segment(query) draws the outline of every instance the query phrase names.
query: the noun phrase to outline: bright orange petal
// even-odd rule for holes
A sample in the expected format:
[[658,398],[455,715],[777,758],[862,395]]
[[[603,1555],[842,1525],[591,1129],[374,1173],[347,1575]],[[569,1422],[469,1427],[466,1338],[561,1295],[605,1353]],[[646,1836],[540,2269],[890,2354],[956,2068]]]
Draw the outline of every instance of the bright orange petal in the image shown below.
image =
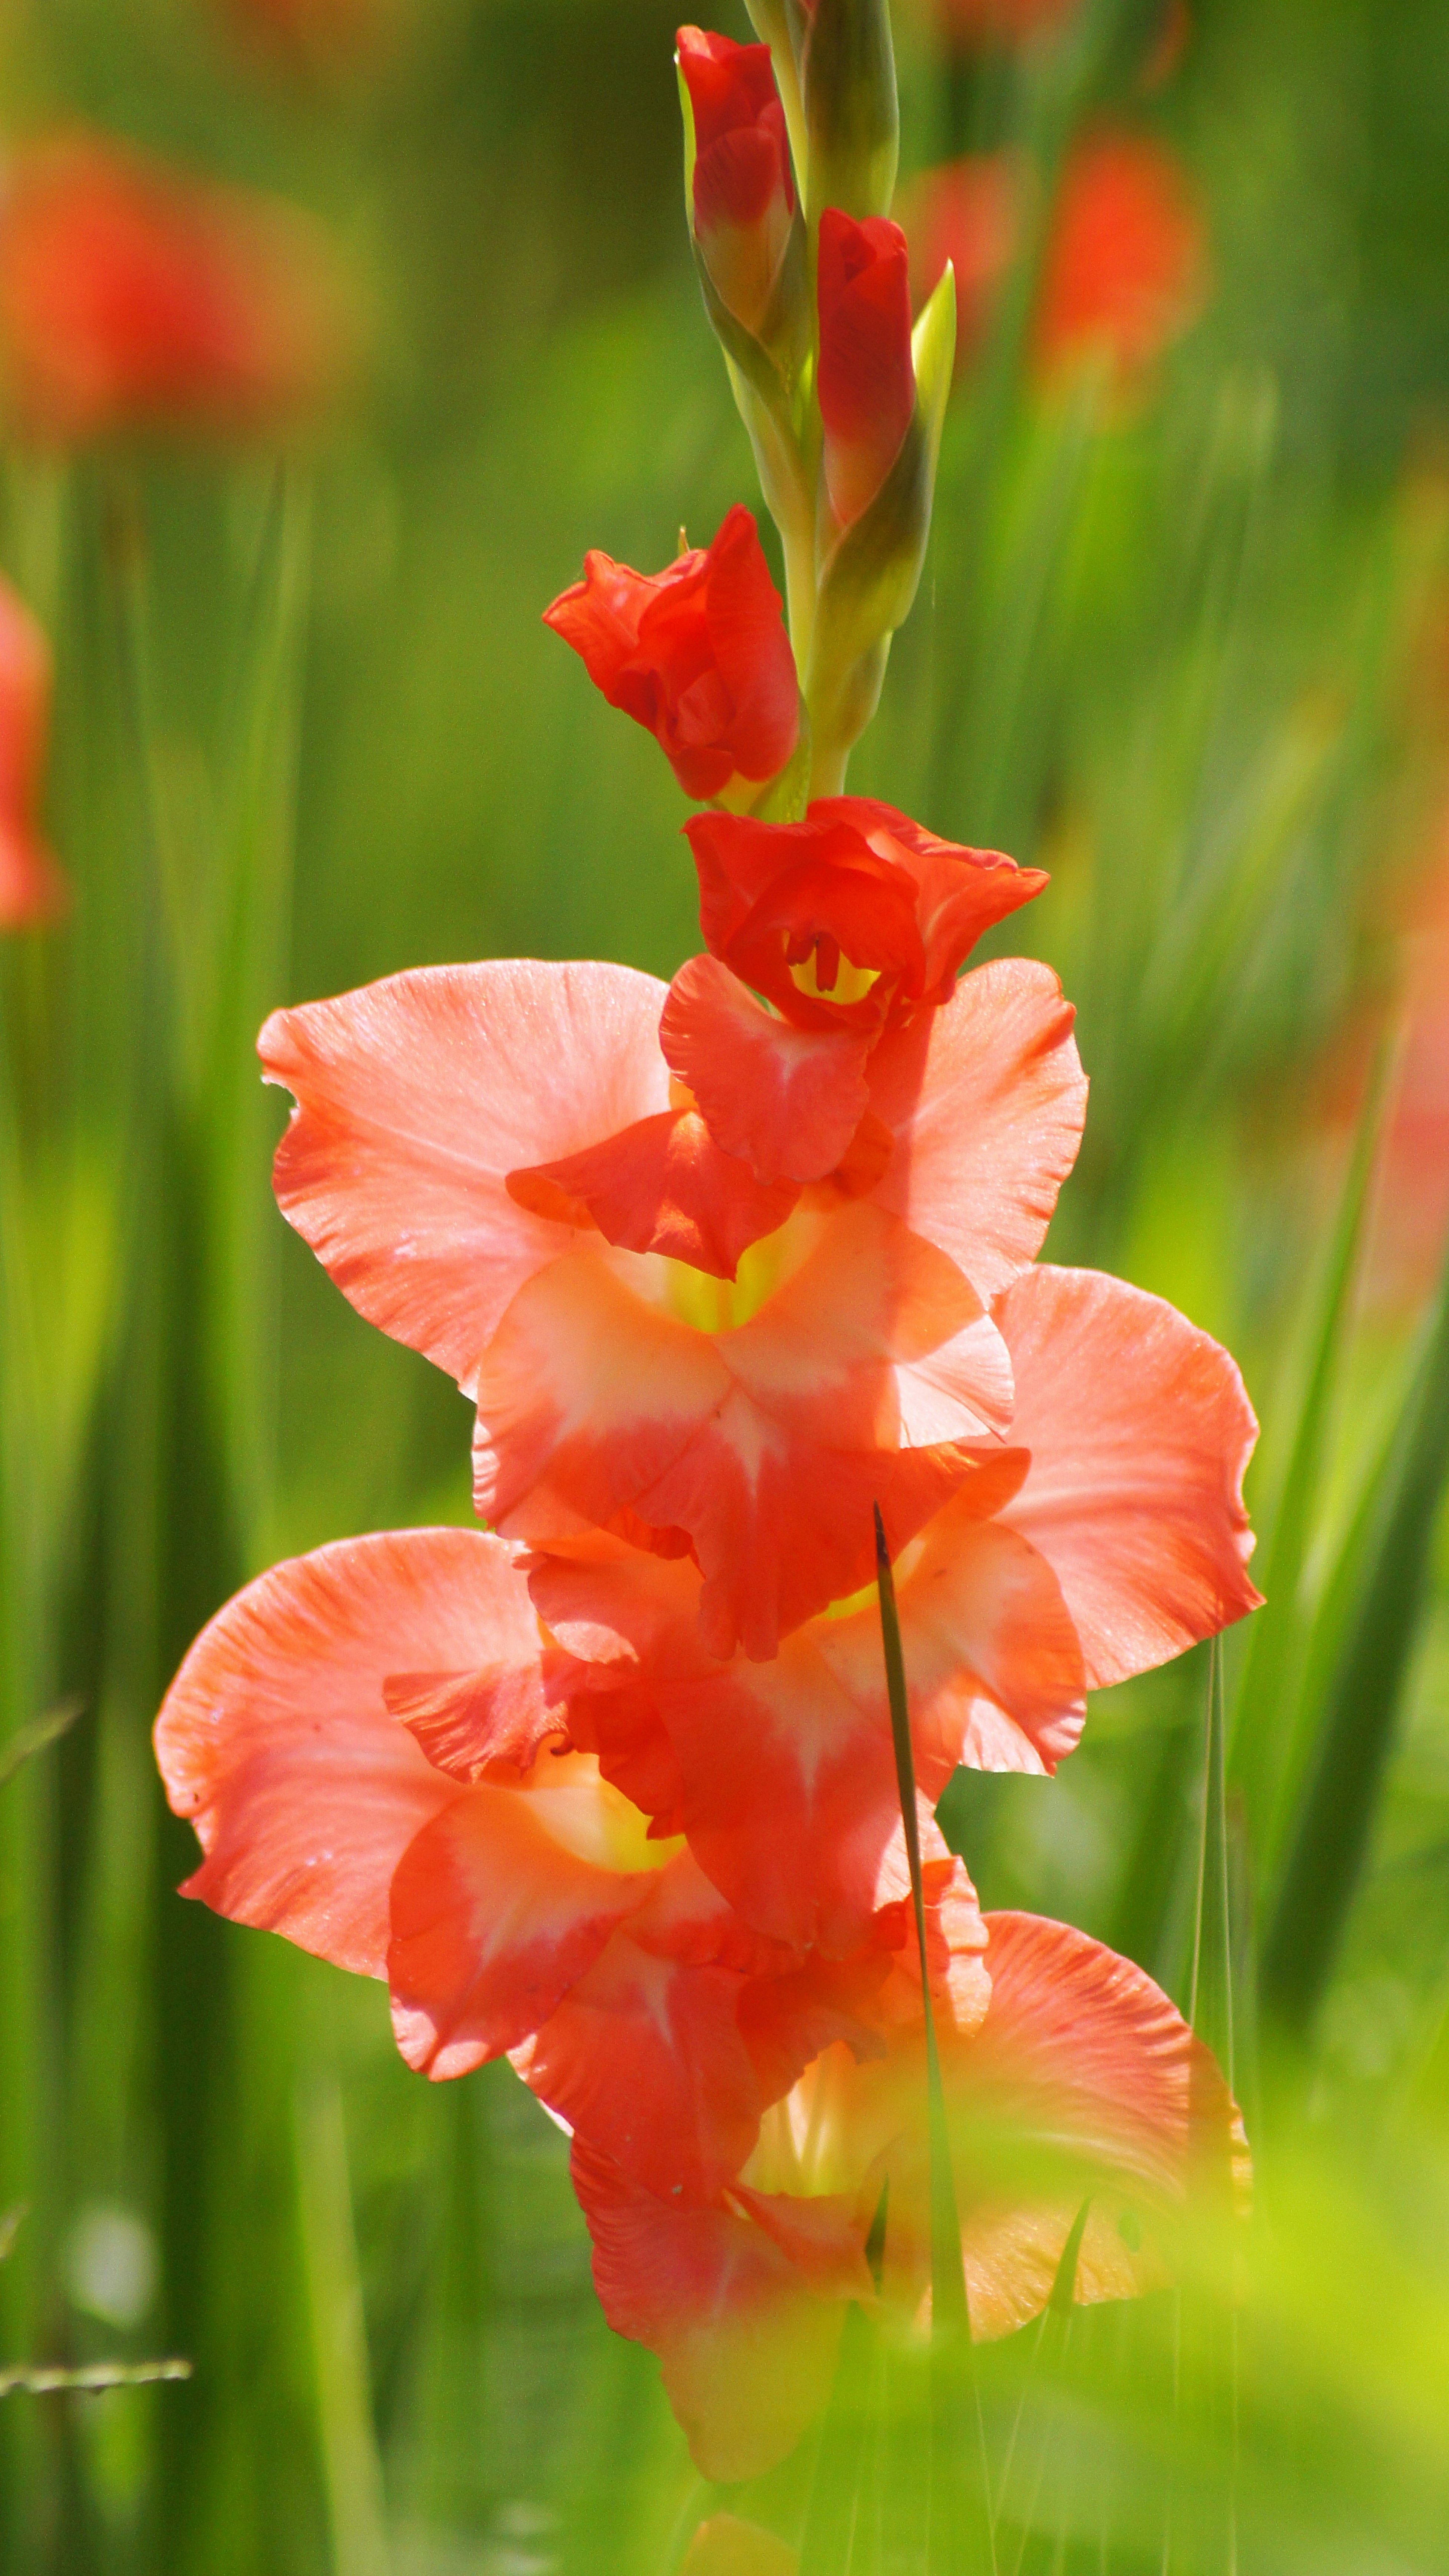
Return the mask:
[[[594,2242],[594,2283],[614,2330],[648,2345],[660,2355],[665,2386],[702,2475],[726,2483],[758,2475],[788,2455],[825,2402],[833,2375],[844,2313],[843,2299],[814,2295],[795,2264],[760,2226],[734,2211],[661,2201],[630,2181],[610,2160],[575,2141],[572,2178]],[[853,2277],[860,2296],[869,2293],[863,2259]]]
[[741,1255],[751,1244],[777,1231],[791,1214],[800,1191],[790,1181],[763,1187],[745,1162],[722,1149],[697,1111],[661,1112],[576,1155],[508,1175],[508,1191],[518,1205],[567,1225],[596,1226],[610,1243],[641,1254],[656,1253],[733,1282]]
[[648,1902],[622,1927],[513,2062],[533,2090],[574,2129],[653,2191],[709,2197],[737,2172],[754,2148],[764,2103],[756,2068],[740,2030],[739,2009],[746,1982],[738,1931],[724,1903],[687,1854],[680,1854],[653,1881]]
[[568,1156],[668,1107],[668,1073],[656,1041],[665,988],[651,978],[614,965],[554,965],[525,960],[420,970],[327,1001],[272,1015],[258,1041],[266,1078],[293,1091],[298,1105],[278,1151],[273,1178],[281,1207],[358,1310],[392,1336],[426,1353],[471,1392],[480,1354],[517,1288],[576,1239],[569,1228],[525,1212],[507,1194],[508,1172]]
[[395,2036],[407,2063],[439,2080],[462,2074],[526,2040],[599,1956],[614,1929],[648,1895],[650,1876],[602,1867],[564,1847],[542,1820],[548,1800],[525,1791],[482,1787],[456,1796],[409,1845],[392,1880],[388,1969]]
[[1082,1642],[1088,1687],[1102,1687],[1152,1667],[1244,1615],[1260,1601],[1246,1571],[1253,1544],[1240,1489],[1258,1430],[1236,1365],[1221,1348],[1162,1301],[1106,1275],[1042,1267],[1027,1272],[997,1307],[998,1318],[1013,1352],[1018,1394],[1011,1439],[1033,1453],[1029,1475],[1003,1516],[1051,1565]]
[[[1240,2121],[1216,2062],[1145,1972],[1075,1929],[1026,1914],[988,1914],[991,2006],[978,2036],[948,2050],[945,2073],[957,2142],[958,2192],[966,2169],[964,2240],[974,2331],[987,2336],[1007,2332],[1042,2310],[1082,2197],[1094,2195],[1075,2290],[1080,2301],[1132,2295],[1172,2277],[1163,2253],[1173,2214],[1195,2199],[1205,2212],[1223,2214],[1246,2193],[1249,2169]],[[982,2162],[973,2191],[970,2166]]]
[[457,1793],[384,1706],[383,1679],[398,1661],[469,1668],[486,1662],[524,1587],[503,1544],[475,1532],[424,1529],[345,1542],[273,1568],[218,1613],[190,1651],[165,1701],[154,1732],[157,1756],[173,1809],[193,1821],[207,1858],[184,1889],[233,1919],[281,1932],[303,1947],[362,1974],[383,1975],[388,1941],[388,1892],[394,1869],[414,1837]]
[[690,959],[673,980],[660,1023],[660,1045],[672,1070],[687,1085],[719,1146],[746,1161],[763,1184],[787,1178],[804,1184],[826,1177],[840,1165],[870,1102],[864,1072],[873,1031],[800,1029],[769,1013],[721,961],[706,955]]
[[727,1658],[739,1637],[754,1658],[770,1657],[780,1634],[867,1579],[873,1560],[872,1504],[879,1500],[893,1549],[904,1545],[967,1471],[959,1443],[1009,1415],[1010,1381],[999,1336],[952,1264],[877,1211],[857,1203],[824,1222],[814,1252],[749,1324],[709,1337],[643,1304],[603,1255],[578,1253],[555,1263],[516,1298],[480,1370],[475,1492],[479,1510],[517,1536],[545,1542],[609,1524],[623,1507],[653,1528],[687,1532],[704,1576],[700,1630],[711,1652]]
[[1073,1015],[1051,970],[1028,960],[996,960],[963,976],[949,1004],[885,1039],[870,1059],[871,1104],[896,1137],[896,1151],[871,1198],[948,1255],[985,1298],[995,1297],[1040,1250],[1060,1187],[1075,1158],[1085,1114],[1086,1088],[1072,1035]]

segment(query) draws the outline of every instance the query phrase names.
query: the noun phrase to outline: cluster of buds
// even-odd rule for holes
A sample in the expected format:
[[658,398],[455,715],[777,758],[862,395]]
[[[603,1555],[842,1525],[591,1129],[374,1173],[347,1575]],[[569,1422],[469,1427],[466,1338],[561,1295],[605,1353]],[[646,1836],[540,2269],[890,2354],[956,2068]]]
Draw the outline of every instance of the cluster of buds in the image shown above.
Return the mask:
[[954,286],[944,276],[913,329],[905,236],[889,218],[898,158],[896,89],[887,0],[758,0],[753,14],[765,42],[746,46],[690,27],[680,31],[677,56],[685,130],[686,205],[701,283],[784,552],[791,633],[809,731],[810,755],[768,810],[799,812],[807,793],[838,793],[850,750],[878,701],[891,635],[908,613],[920,578],[954,344]]
[[[883,213],[895,172],[895,96],[883,0],[759,0],[760,47],[682,31],[691,224],[707,298],[786,547],[791,632],[747,511],[656,577],[596,555],[549,615],[615,704],[652,730],[689,795],[703,946],[666,985],[622,967],[519,960],[430,969],[273,1016],[260,1038],[265,1075],[294,1095],[274,1179],[284,1213],[362,1315],[448,1372],[475,1404],[474,1497],[488,1530],[413,1530],[348,1541],[271,1570],[216,1616],[181,1667],[156,1727],[166,1789],[204,1847],[189,1893],[389,1985],[397,2043],[415,2069],[447,2079],[503,2054],[564,2126],[610,2322],[651,2345],[704,2474],[741,2480],[784,2458],[825,2400],[851,2301],[925,2331],[935,2266],[925,2073],[936,2034],[972,2331],[1001,2335],[1043,2310],[1070,2245],[1077,2299],[1123,2298],[1171,2278],[1186,2210],[1230,2207],[1244,2177],[1241,2125],[1213,2060],[1144,1972],[1067,1926],[982,1910],[934,1810],[957,1765],[1051,1774],[1080,1738],[1088,1691],[1148,1670],[1254,1607],[1241,1483],[1256,1428],[1233,1361],[1159,1299],[1037,1259],[1086,1111],[1070,1009],[1046,967],[1013,957],[963,971],[977,939],[1035,897],[1044,878],[840,788],[920,568],[952,335],[949,275],[911,332],[905,239]],[[895,1741],[876,1578],[897,1601],[910,1761]]]

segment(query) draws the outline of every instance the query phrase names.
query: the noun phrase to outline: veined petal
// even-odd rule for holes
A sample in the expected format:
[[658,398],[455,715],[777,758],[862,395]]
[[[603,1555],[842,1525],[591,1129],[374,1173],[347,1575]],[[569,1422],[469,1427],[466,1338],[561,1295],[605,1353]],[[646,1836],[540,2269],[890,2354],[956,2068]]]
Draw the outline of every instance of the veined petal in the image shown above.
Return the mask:
[[[666,2389],[702,2474],[723,2483],[757,2475],[788,2455],[825,2402],[833,2375],[844,2311],[842,2296],[816,2296],[799,2268],[760,2225],[735,2211],[659,2200],[582,2141],[575,2141],[572,2178],[594,2242],[594,2283],[614,2330],[650,2345],[660,2356]],[[848,2276],[857,2295],[870,2295],[864,2257]]]
[[766,1188],[753,1175],[747,1163],[721,1148],[696,1110],[658,1112],[577,1155],[509,1174],[507,1187],[516,1204],[568,1226],[596,1226],[609,1242],[640,1254],[660,1254],[722,1279],[734,1281],[741,1254],[753,1243],[777,1231],[791,1214],[799,1194],[797,1184],[776,1181]]
[[456,1795],[413,1840],[396,1869],[390,1894],[391,1938],[387,1961],[395,2036],[407,2063],[439,2080],[462,2074],[528,2039],[598,1958],[615,1927],[649,1895],[653,1873],[611,1869],[581,1856],[548,1827],[549,1792],[484,1787]]
[[[999,1339],[953,1264],[870,1207],[856,1203],[824,1222],[814,1251],[747,1325],[708,1337],[643,1304],[600,1255],[572,1253],[522,1290],[490,1347],[479,1380],[477,1507],[517,1537],[544,1542],[607,1526],[623,1508],[654,1529],[687,1531],[702,1572],[701,1635],[712,1653],[727,1658],[739,1637],[752,1657],[770,1657],[780,1634],[866,1580],[873,1562],[872,1504],[879,1501],[893,1548],[902,1547],[959,1484],[968,1464],[959,1444],[1006,1415],[1010,1388]],[[902,1447],[911,1369],[951,1342],[955,1386],[932,1390],[934,1440],[927,1446]]]
[[871,1198],[949,1256],[988,1300],[1005,1287],[1040,1250],[1061,1184],[1075,1159],[1085,1112],[1086,1086],[1071,1033],[1074,1016],[1050,970],[1031,961],[1006,958],[965,974],[947,1005],[883,1039],[870,1062],[871,1105],[896,1136],[896,1150]]
[[378,1977],[386,1971],[389,1884],[407,1845],[457,1792],[384,1705],[383,1679],[397,1662],[465,1667],[487,1663],[519,1614],[530,1616],[526,1591],[503,1544],[478,1533],[440,1528],[349,1540],[273,1568],[218,1613],[191,1649],[165,1701],[154,1732],[157,1756],[173,1809],[193,1821],[207,1858],[184,1889],[232,1919],[276,1931],[341,1966]]
[[1164,1302],[1106,1275],[1040,1266],[1026,1273],[997,1307],[998,1319],[1012,1349],[1018,1386],[1012,1441],[1031,1451],[1031,1469],[1003,1517],[1050,1563],[1082,1642],[1088,1687],[1102,1687],[1157,1665],[1259,1605],[1246,1569],[1253,1544],[1240,1489],[1258,1429],[1238,1371],[1228,1354]]
[[660,1021],[659,1044],[673,1072],[689,1087],[715,1140],[726,1152],[746,1160],[761,1184],[790,1179],[805,1184],[825,1177],[839,1166],[870,1103],[864,1069],[874,1033],[852,1029],[802,1029],[771,1015],[719,960],[704,954],[689,960],[673,979]]
[[507,1173],[562,1159],[668,1107],[668,1075],[656,1038],[665,988],[653,979],[618,966],[523,960],[418,970],[327,1001],[273,1014],[258,1040],[266,1078],[292,1091],[298,1104],[277,1153],[274,1176],[279,1204],[353,1304],[373,1323],[445,1367],[470,1394],[480,1354],[518,1287],[575,1240],[570,1228],[526,1212],[506,1192]]
[[739,1934],[722,1900],[687,1854],[680,1854],[654,1880],[647,1903],[617,1933],[512,2062],[531,2088],[576,2131],[653,2191],[710,2197],[736,2172],[754,2148],[764,2103],[756,2068],[740,2030],[739,2008],[746,1981]]
[[1144,1971],[1074,1929],[1021,1913],[988,1914],[991,2007],[978,2036],[951,2052],[946,2075],[960,2190],[963,2162],[968,2176],[963,2234],[974,2332],[988,2337],[1009,2331],[1042,2310],[1082,2197],[1093,2194],[1074,2293],[1080,2302],[1135,2295],[1172,2277],[1161,2227],[1194,2196],[1223,2215],[1246,2197],[1250,2170],[1241,2121],[1215,2060]]

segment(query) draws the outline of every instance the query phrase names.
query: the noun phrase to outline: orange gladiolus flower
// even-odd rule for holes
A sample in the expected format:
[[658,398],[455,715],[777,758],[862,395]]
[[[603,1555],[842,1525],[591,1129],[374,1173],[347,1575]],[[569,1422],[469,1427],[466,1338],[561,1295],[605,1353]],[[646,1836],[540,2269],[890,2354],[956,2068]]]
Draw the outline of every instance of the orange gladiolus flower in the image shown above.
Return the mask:
[[[477,1507],[507,1535],[546,1544],[600,1527],[701,1568],[700,1632],[711,1654],[773,1656],[780,1635],[869,1577],[873,1501],[900,1549],[972,1472],[975,1444],[1007,1430],[1012,1401],[1009,1359],[989,1302],[1036,1254],[1079,1135],[1085,1094],[1057,979],[1023,962],[983,969],[868,1054],[860,1031],[797,1031],[771,1021],[722,968],[703,992],[706,1016],[738,1003],[764,1107],[744,1123],[784,1176],[767,1180],[719,1133],[716,1100],[740,1105],[718,1070],[698,1098],[670,1075],[693,996],[620,968],[516,963],[405,974],[354,996],[275,1015],[260,1039],[264,1068],[299,1104],[275,1165],[279,1202],[361,1313],[447,1368],[477,1403]],[[791,1154],[788,1128],[793,1099],[809,1114],[809,1153]],[[991,862],[997,914],[1016,900],[1009,862]]]
[[[1258,1606],[1246,1569],[1252,1543],[1240,1491],[1257,1428],[1234,1362],[1163,1302],[1100,1274],[1032,1266],[992,1306],[1012,1365],[1015,1411],[1004,1444],[979,1444],[965,1481],[901,1554],[895,1572],[918,1790],[926,1820],[956,1767],[1052,1773],[1081,1736],[1087,1695],[1163,1663]],[[529,1582],[548,1634],[591,1673],[561,1675],[573,1741],[597,1751],[604,1773],[656,1817],[655,1831],[682,1832],[705,1873],[745,1921],[770,1937],[846,1956],[861,1944],[878,1909],[898,1895],[900,1817],[875,1589],[797,1627],[770,1662],[714,1661],[700,1645],[699,1574],[689,1561],[661,1562],[600,1536],[534,1554]]]
[[397,2043],[409,2064],[436,2079],[458,2076],[503,2053],[556,2114],[652,2190],[714,2194],[753,2152],[763,2110],[836,2038],[874,2047],[867,2013],[905,1934],[905,1905],[887,1908],[850,1965],[802,1984],[797,1954],[748,1932],[678,1844],[649,1838],[647,1818],[567,1745],[527,1587],[502,1542],[472,1531],[420,1530],[341,1543],[271,1570],[218,1614],[188,1654],[156,1722],[156,1751],[172,1807],[196,1825],[205,1859],[183,1890],[233,1920],[272,1930],[351,1971],[388,1980]]
[[[1179,164],[1166,148],[1147,135],[1104,134],[1077,148],[1065,169],[1040,283],[1034,337],[1036,364],[1047,373],[1091,350],[1106,351],[1124,379],[1141,373],[1190,322],[1201,301],[1206,260],[1203,220]],[[1016,250],[1022,175],[1004,154],[946,164],[917,183],[908,200],[918,294],[928,292],[951,260],[958,279],[958,354],[965,361],[980,345],[1000,281]]]
[[66,444],[138,427],[243,434],[274,431],[310,413],[338,379],[346,345],[336,278],[313,227],[288,209],[176,176],[111,140],[77,133],[32,144],[11,159],[0,198],[0,337],[6,398],[26,433]]
[[0,576],[0,931],[27,928],[53,919],[69,902],[65,880],[39,833],[36,817],[50,705],[51,671],[49,648],[41,629],[11,585]]
[[657,576],[642,575],[594,550],[587,555],[583,581],[562,594],[545,612],[545,622],[578,652],[606,700],[655,734],[686,794],[700,800],[722,795],[736,778],[763,783],[790,761],[799,736],[799,691],[794,657],[752,513],[737,504],[727,515],[709,549],[689,549]]
[[[1173,2280],[1177,2234],[1191,2211],[1226,2216],[1245,2196],[1249,2171],[1240,2121],[1213,2058],[1143,1971],[1073,1929],[1024,1914],[989,1914],[983,1975],[979,1919],[936,1863],[933,1987],[973,2336],[988,2341],[1020,2326],[1045,2308],[1075,2218],[1090,2198],[1073,2288],[1080,2304],[1132,2297]],[[832,2046],[765,2119],[756,2153],[719,2195],[694,2202],[651,2194],[583,2137],[574,2142],[573,2179],[593,2236],[595,2285],[615,2330],[652,2346],[701,2474],[722,2482],[757,2476],[786,2456],[824,2406],[833,2376],[846,2300],[877,2304],[864,2246],[887,2184],[881,2303],[911,2326],[929,2317],[931,2267],[924,2022],[913,1942],[893,1967],[876,2007],[882,2050],[858,2057]]]

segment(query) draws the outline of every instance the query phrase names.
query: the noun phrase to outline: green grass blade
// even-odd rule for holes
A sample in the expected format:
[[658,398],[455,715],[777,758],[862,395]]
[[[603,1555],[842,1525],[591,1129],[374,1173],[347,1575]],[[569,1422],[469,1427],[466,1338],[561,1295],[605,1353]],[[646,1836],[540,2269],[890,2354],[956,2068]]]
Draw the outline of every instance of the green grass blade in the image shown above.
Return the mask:
[[336,2576],[391,2576],[382,2476],[373,2423],[366,2338],[342,2100],[335,2074],[319,2067],[297,2092],[295,2107],[297,2165],[305,2267],[312,2324],[315,2375]]
[[800,2549],[799,2576],[847,2576],[866,2462],[879,2434],[880,2361],[878,2329],[857,2302],[846,2310],[838,2365],[821,2434]]
[[1211,1642],[1202,1801],[1202,1818],[1189,2013],[1192,2029],[1213,2050],[1231,2087],[1234,2080],[1233,1974],[1225,1758],[1225,1725],[1221,1641],[1216,1636]]
[[1309,1369],[1260,1580],[1266,1604],[1253,1620],[1233,1713],[1228,1777],[1243,1796],[1250,1835],[1265,1850],[1303,1677],[1308,1625],[1302,1599],[1303,1573],[1322,1485],[1327,1437],[1342,1365],[1369,1190],[1382,1132],[1396,1047],[1386,1036],[1377,1052],[1363,1106],[1321,1287]]
[[900,1632],[889,1553],[879,1506],[875,1510],[877,1576],[894,1751],[920,1959],[926,2042],[931,2185],[932,2304],[932,2499],[928,2576],[966,2576],[966,2571],[996,2571],[990,2516],[990,2490],[974,2369],[962,2239],[927,1962],[925,1918],[914,1766]]
[[1341,1557],[1337,1580],[1355,1585],[1335,1664],[1327,1679],[1317,1743],[1264,1948],[1261,1986],[1265,2008],[1287,2031],[1306,2037],[1321,2003],[1367,1858],[1402,1690],[1422,1614],[1434,1526],[1449,1469],[1449,1265],[1447,1261],[1420,1356],[1383,1464],[1352,1535],[1363,1539],[1361,1566]]
[[0,1787],[4,1786],[25,1763],[41,1753],[67,1733],[83,1712],[84,1703],[77,1699],[61,1703],[15,1733],[0,1750]]

